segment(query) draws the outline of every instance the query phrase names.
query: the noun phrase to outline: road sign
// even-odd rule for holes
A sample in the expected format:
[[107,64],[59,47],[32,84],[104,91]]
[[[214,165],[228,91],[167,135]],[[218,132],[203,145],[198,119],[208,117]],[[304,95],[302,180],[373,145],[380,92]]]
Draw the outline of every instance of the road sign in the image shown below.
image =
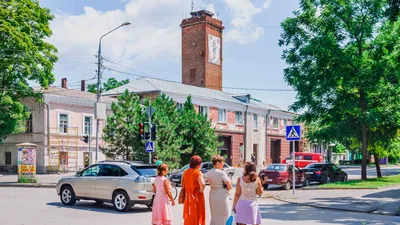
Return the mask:
[[155,110],[151,105],[147,107],[146,110],[147,115],[150,117],[154,114]]
[[286,126],[286,140],[291,141],[299,141],[301,138],[301,126],[299,125],[294,125],[290,126]]
[[154,142],[146,142],[145,145],[145,151],[148,153],[154,152]]

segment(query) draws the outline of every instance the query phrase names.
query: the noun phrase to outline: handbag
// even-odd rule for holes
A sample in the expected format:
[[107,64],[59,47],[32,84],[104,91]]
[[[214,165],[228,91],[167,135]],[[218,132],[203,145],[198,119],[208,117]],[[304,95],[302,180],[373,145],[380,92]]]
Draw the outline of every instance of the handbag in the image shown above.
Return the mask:
[[229,216],[226,222],[226,225],[236,225],[235,216],[236,216],[234,212],[233,211],[230,217]]

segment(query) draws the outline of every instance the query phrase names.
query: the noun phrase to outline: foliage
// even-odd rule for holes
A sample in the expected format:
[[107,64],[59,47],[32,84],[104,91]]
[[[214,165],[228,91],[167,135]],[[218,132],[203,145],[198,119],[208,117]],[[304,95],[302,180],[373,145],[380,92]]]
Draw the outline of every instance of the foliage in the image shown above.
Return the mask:
[[[119,87],[128,83],[129,83],[129,79],[125,79],[125,80],[118,81],[114,78],[109,78],[106,82],[101,85],[103,86],[100,91],[102,93]],[[96,94],[97,92],[97,84],[89,84],[87,88],[89,93],[90,92]]]
[[346,148],[343,144],[338,143],[333,147],[332,151],[335,153],[339,153],[341,154],[345,152]]
[[335,188],[348,189],[369,188],[383,188],[388,187],[394,185],[399,185],[400,183],[400,175],[396,175],[392,176],[387,176],[380,178],[373,178],[366,180],[368,181],[356,180],[351,180],[347,182],[341,182],[325,184],[318,186],[318,188]]
[[395,21],[397,20],[400,14],[400,1],[398,0],[387,0],[389,5],[389,6],[386,11],[386,15],[388,16],[389,20],[394,22]]
[[55,47],[45,41],[52,35],[49,23],[54,17],[50,14],[50,10],[45,8],[40,7],[38,1],[28,0],[9,0],[0,2],[0,142],[9,134],[14,132],[22,120],[24,120],[29,116],[28,109],[21,103],[21,99],[28,97],[32,97],[37,100],[41,100],[41,95],[37,93],[29,86],[29,82],[35,82],[46,89],[55,79],[52,73],[54,63],[57,61],[56,53],[57,51]]
[[18,179],[18,183],[37,183],[37,179],[34,177],[22,176]]
[[282,24],[283,31],[279,45],[287,47],[283,52],[283,57],[289,66],[284,72],[286,81],[298,92],[296,101],[290,108],[295,111],[305,111],[298,119],[309,125],[316,122],[319,126],[316,133],[322,138],[326,138],[328,134],[334,140],[342,142],[350,138],[356,138],[362,145],[363,160],[362,173],[362,178],[366,180],[366,164],[368,143],[383,142],[390,142],[395,136],[400,127],[400,113],[399,63],[398,59],[400,50],[399,22],[390,23],[385,20],[384,14],[386,5],[380,0],[350,0],[346,1],[332,0],[301,0],[301,10],[293,12],[295,17],[286,19]]
[[168,97],[164,94],[157,97],[153,103],[153,107],[155,108],[155,112],[153,116],[152,123],[157,124],[157,138],[155,142],[156,146],[157,155],[163,162],[168,164],[170,168],[177,168],[182,165],[180,162],[181,158],[180,153],[180,149],[182,141],[182,136],[178,133],[179,121],[179,115],[176,109],[175,103],[172,99]]
[[145,116],[142,109],[140,100],[138,96],[132,93],[130,93],[126,90],[123,94],[118,97],[118,102],[113,102],[111,107],[113,114],[107,117],[107,124],[104,130],[104,134],[103,136],[108,145],[102,148],[103,153],[108,157],[114,158],[121,156],[126,160],[144,160],[148,157],[144,149],[144,144],[139,135],[138,124],[144,121]]
[[221,144],[219,140],[219,136],[215,133],[215,129],[211,128],[211,123],[204,116],[199,113],[196,113],[194,106],[192,102],[191,96],[188,96],[187,100],[185,103],[182,111],[180,111],[180,120],[178,131],[182,136],[183,138],[182,144],[180,149],[181,155],[181,164],[187,164],[189,161],[191,156],[195,155],[199,155],[203,161],[210,161],[212,156],[213,155],[218,153],[218,148]]

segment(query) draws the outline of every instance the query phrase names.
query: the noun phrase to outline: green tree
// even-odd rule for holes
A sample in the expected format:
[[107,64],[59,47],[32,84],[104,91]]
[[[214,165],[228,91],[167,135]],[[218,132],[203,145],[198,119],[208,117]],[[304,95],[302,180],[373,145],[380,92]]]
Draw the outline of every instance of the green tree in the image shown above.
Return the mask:
[[368,143],[376,141],[386,142],[394,137],[394,133],[399,129],[399,83],[399,64],[398,60],[399,53],[398,22],[390,24],[386,22],[385,11],[387,5],[381,0],[300,0],[300,11],[294,11],[294,18],[288,18],[281,24],[283,31],[279,45],[287,47],[283,52],[283,57],[289,66],[284,70],[286,80],[298,93],[296,102],[290,107],[295,111],[306,110],[298,119],[308,124],[314,122],[321,126],[320,133],[325,134],[330,133],[334,140],[345,140],[351,138],[357,138],[362,144],[362,179],[367,180],[366,168],[368,153]]
[[155,109],[155,113],[153,116],[152,123],[157,125],[157,137],[155,142],[156,146],[156,153],[159,158],[164,162],[168,164],[170,168],[178,168],[181,164],[181,155],[180,150],[182,142],[182,136],[178,133],[179,121],[179,115],[177,111],[176,106],[173,100],[164,94],[162,94],[156,98],[154,102],[152,103]]
[[390,20],[394,22],[398,20],[398,16],[400,15],[400,1],[398,0],[387,0],[389,5],[387,9],[386,14]]
[[40,7],[38,1],[30,0],[9,0],[0,2],[0,142],[9,134],[14,132],[23,119],[24,121],[29,115],[28,108],[21,103],[21,99],[28,97],[32,97],[37,100],[41,100],[41,95],[37,93],[30,87],[28,82],[35,82],[46,88],[55,81],[54,76],[52,72],[54,64],[57,60],[56,54],[57,50],[54,46],[45,41],[52,34],[49,23],[54,17],[50,14],[50,10],[45,8]]
[[[102,88],[100,89],[101,93],[111,90],[115,88],[117,88],[128,83],[129,83],[129,79],[125,79],[125,80],[118,81],[114,78],[109,78],[106,82],[102,84]],[[89,84],[87,88],[89,93],[90,92],[96,94],[97,92],[97,84]]]
[[113,102],[111,107],[113,112],[113,114],[107,117],[107,124],[104,130],[103,138],[107,142],[107,146],[102,148],[103,153],[108,157],[115,158],[118,156],[122,156],[126,160],[146,160],[147,158],[144,147],[144,143],[139,135],[138,124],[145,120],[145,116],[143,112],[140,98],[136,94],[130,93],[126,90],[123,94],[118,97],[118,102]]
[[179,119],[180,123],[178,129],[178,133],[182,135],[182,144],[180,149],[181,157],[181,164],[187,164],[189,161],[191,156],[195,155],[199,155],[203,161],[209,161],[213,155],[218,153],[218,148],[221,144],[219,140],[219,135],[215,134],[215,129],[211,128],[211,123],[204,116],[199,113],[196,113],[194,106],[192,102],[191,96],[188,96],[187,101],[185,102],[183,110],[179,111],[180,115]]

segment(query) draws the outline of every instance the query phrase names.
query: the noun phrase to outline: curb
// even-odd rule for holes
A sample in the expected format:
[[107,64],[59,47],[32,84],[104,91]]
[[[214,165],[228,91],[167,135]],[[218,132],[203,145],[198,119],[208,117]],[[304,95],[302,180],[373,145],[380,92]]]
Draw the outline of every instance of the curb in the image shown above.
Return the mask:
[[30,188],[56,188],[56,184],[43,184],[39,183],[35,184],[25,183],[0,183],[0,187],[13,187]]
[[295,204],[303,206],[311,207],[315,208],[332,210],[341,211],[358,213],[371,214],[381,215],[388,216],[400,216],[400,215],[397,215],[397,213],[391,213],[375,212],[373,212],[380,208],[376,207],[366,210],[356,210],[350,209],[336,208],[324,206],[317,205],[313,205],[302,203],[285,200],[275,196],[273,196],[273,199],[283,202],[291,204]]

